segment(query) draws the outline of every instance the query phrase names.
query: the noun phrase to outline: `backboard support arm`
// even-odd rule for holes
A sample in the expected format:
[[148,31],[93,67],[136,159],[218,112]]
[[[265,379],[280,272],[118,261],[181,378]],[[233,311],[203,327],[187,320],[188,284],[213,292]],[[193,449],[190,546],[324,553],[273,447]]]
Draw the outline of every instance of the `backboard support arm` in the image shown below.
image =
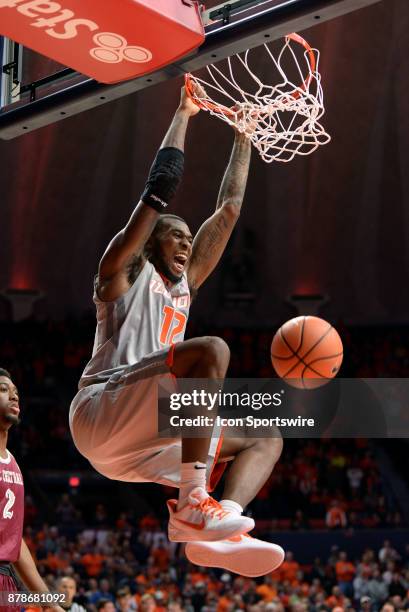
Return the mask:
[[364,7],[374,4],[381,0],[261,0],[257,1],[245,0],[233,0],[203,12],[203,20],[205,28],[205,41],[196,51],[157,71],[139,78],[114,85],[103,85],[91,79],[84,78],[81,82],[73,84],[62,90],[0,113],[0,139],[12,139],[45,126],[165,81],[202,68],[232,55],[282,37],[293,31],[297,32]]

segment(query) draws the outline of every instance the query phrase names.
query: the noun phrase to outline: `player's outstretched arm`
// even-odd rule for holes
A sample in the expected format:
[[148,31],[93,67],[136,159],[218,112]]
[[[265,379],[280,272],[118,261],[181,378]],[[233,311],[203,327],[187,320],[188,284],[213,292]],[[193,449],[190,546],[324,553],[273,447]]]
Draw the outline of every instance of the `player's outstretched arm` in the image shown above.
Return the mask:
[[[49,589],[40,575],[37,569],[33,558],[23,538],[21,545],[19,560],[13,563],[13,564],[19,575],[22,581],[29,591],[33,593],[48,593]],[[53,606],[47,606],[48,609],[52,609],[59,612],[63,612],[61,607],[57,605]]]
[[143,248],[151,233],[160,213],[165,211],[168,204],[175,194],[183,173],[184,157],[184,146],[186,131],[190,117],[198,113],[199,109],[187,96],[183,87],[180,104],[154,161],[144,191],[138,204],[125,227],[115,236],[108,246],[99,264],[98,283],[98,293],[100,298],[105,301],[113,301],[129,289],[128,270],[130,263],[138,261],[140,270],[144,263]]
[[188,271],[188,277],[189,285],[194,289],[198,289],[215,268],[223,253],[239,216],[245,192],[247,181],[251,155],[251,141],[246,135],[236,132],[235,140],[231,156],[220,189],[215,213],[208,219],[204,223],[199,230],[193,242],[192,256]]

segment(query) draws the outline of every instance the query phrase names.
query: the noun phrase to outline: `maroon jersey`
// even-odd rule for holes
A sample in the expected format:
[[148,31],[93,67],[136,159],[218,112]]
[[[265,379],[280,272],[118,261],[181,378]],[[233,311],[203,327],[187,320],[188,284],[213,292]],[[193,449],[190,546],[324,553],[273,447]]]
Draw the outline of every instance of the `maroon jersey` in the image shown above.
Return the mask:
[[23,529],[24,511],[24,487],[22,475],[18,465],[16,461],[9,451],[7,451],[7,459],[0,458],[0,561],[5,561],[14,562],[18,560],[20,553]]

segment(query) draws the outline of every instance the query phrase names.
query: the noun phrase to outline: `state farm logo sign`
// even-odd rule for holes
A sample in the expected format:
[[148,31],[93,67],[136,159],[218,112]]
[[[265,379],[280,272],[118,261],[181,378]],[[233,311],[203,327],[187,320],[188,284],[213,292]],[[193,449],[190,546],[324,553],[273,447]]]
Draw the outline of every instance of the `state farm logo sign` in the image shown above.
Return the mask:
[[75,38],[84,28],[91,32],[96,32],[89,43],[95,45],[89,51],[90,56],[96,61],[113,64],[125,61],[136,63],[145,63],[151,61],[152,55],[150,50],[140,46],[129,45],[126,39],[117,33],[109,32],[97,32],[101,27],[94,21],[77,17],[72,10],[64,8],[57,2],[49,0],[0,0],[0,8],[14,8],[21,14],[32,20],[28,25],[34,28],[41,29],[50,37],[60,40],[67,40]]
[[93,35],[93,40],[98,46],[90,50],[90,55],[98,61],[109,63],[118,63],[126,60],[137,63],[142,63],[149,62],[152,58],[152,53],[147,49],[143,47],[128,45],[127,40],[118,34],[108,32],[104,32]]

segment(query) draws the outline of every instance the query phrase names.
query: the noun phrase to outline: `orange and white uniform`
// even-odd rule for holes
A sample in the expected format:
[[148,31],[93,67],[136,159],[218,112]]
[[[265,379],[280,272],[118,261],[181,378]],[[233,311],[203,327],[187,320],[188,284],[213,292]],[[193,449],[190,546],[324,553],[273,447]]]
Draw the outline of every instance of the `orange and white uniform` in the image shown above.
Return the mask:
[[[190,293],[186,276],[169,288],[153,265],[147,260],[135,282],[124,295],[111,302],[104,302],[94,293],[97,315],[97,327],[92,356],[84,371],[79,383],[79,390],[70,407],[70,427],[74,442],[80,453],[84,455],[98,472],[112,479],[133,482],[154,482],[177,487],[180,479],[181,439],[158,438],[158,381],[172,391],[176,389],[174,378],[170,373],[174,344],[183,341],[190,305]],[[209,479],[220,437],[215,431],[209,448],[208,471]]]

